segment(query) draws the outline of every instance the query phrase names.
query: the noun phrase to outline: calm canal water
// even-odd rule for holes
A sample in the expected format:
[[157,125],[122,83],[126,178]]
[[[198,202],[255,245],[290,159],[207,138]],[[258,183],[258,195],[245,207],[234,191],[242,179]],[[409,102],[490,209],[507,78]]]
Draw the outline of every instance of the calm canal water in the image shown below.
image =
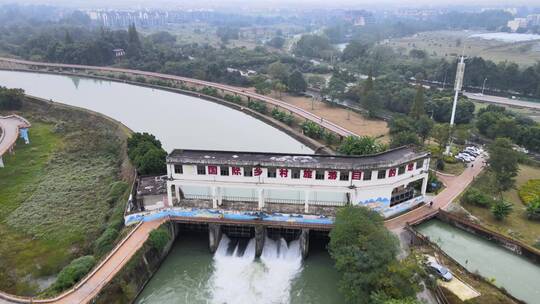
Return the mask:
[[[169,92],[119,83],[85,78],[33,73],[0,71],[0,85],[15,88],[23,88],[27,94],[93,110],[107,115],[120,121],[135,131],[145,131],[156,135],[168,151],[177,148],[212,149],[301,153],[313,153],[311,150],[284,133],[245,114],[208,101]],[[138,299],[136,303],[176,303],[183,304],[214,303],[218,304],[249,303],[274,304],[289,303],[294,304],[343,303],[337,284],[339,278],[323,245],[313,246],[309,258],[304,261],[298,259],[299,253],[297,245],[293,243],[287,244],[280,240],[267,242],[264,256],[258,260],[254,258],[252,247],[243,248],[242,256],[227,252],[227,239],[220,243],[223,250],[213,255],[208,252],[207,235],[199,236],[180,236],[169,256]]]
[[540,267],[526,259],[494,243],[438,220],[432,220],[422,224],[418,228],[419,232],[427,236],[449,255],[472,272],[478,272],[484,277],[490,279],[495,279],[495,284],[505,288],[510,294],[531,304],[540,303],[540,288],[537,286],[540,281]]
[[135,131],[150,132],[162,141],[164,148],[169,151],[176,148],[245,151],[254,151],[300,153],[313,153],[310,149],[284,133],[248,115],[221,105],[188,96],[165,91],[115,82],[84,78],[22,72],[0,71],[0,85],[12,88],[23,88],[27,94],[93,110],[117,119]]

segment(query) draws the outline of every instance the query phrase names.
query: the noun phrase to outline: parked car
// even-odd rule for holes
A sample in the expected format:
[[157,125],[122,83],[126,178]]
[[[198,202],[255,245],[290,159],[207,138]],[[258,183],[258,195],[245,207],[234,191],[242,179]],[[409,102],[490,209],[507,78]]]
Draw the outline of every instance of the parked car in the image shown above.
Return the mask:
[[452,274],[447,268],[435,261],[432,260],[427,262],[427,266],[428,270],[435,274],[439,277],[446,281],[450,281],[454,278]]

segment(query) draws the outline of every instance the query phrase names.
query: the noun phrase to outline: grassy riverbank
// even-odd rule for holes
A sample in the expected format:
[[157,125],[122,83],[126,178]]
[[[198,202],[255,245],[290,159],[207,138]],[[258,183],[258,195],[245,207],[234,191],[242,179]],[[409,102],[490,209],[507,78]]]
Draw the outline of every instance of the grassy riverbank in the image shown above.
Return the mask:
[[[489,208],[483,208],[467,204],[461,204],[465,209],[482,222],[482,224],[493,230],[526,243],[529,245],[534,245],[540,241],[540,221],[528,220],[525,211],[526,207],[520,200],[517,189],[530,179],[540,177],[540,168],[532,166],[520,165],[520,170],[516,179],[515,189],[511,189],[503,193],[504,200],[513,203],[513,210],[508,217],[501,221],[496,220],[492,214]],[[472,186],[482,191],[483,193],[495,195],[496,191],[493,187],[491,172],[484,172],[473,182]]]
[[[21,295],[34,295],[47,288],[54,282],[57,273],[74,258],[93,253],[94,242],[111,222],[121,222],[127,186],[130,181],[129,169],[126,165],[125,146],[127,134],[113,123],[97,115],[80,110],[61,106],[27,102],[19,114],[30,120],[33,125],[30,131],[31,144],[17,143],[15,154],[5,157],[6,168],[0,170],[0,276],[0,290]],[[111,198],[111,185],[123,185],[124,192]]]

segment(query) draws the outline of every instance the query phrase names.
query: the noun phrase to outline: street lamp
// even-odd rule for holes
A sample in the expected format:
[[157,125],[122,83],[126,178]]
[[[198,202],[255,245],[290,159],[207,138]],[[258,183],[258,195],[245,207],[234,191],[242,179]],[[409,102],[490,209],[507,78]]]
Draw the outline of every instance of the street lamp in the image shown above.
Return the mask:
[[484,93],[485,85],[488,78],[486,77],[483,82],[483,84],[481,94],[483,97]]

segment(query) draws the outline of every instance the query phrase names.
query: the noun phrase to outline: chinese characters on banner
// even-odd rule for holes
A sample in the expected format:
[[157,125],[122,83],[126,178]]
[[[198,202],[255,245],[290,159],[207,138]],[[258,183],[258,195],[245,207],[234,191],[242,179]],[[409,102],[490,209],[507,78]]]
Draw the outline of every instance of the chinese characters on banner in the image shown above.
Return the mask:
[[352,180],[360,180],[362,175],[362,172],[360,171],[353,171],[352,174]]
[[260,167],[255,167],[253,172],[254,174],[254,176],[261,176],[263,171],[262,170]]
[[304,169],[303,174],[303,178],[307,178],[311,179],[313,175],[313,171],[309,169]]
[[282,168],[281,169],[280,167],[279,172],[280,177],[285,178],[288,176],[288,169]]
[[393,168],[389,170],[389,177],[392,177],[396,175],[396,170],[397,169]]
[[328,179],[331,180],[336,180],[337,178],[337,171],[328,171]]
[[232,167],[231,172],[232,170],[232,175],[242,175],[241,172],[241,168],[239,167]]
[[217,166],[208,166],[208,174],[211,175],[217,175]]
[[407,170],[409,171],[413,171],[414,169],[414,163],[411,163],[407,165]]

